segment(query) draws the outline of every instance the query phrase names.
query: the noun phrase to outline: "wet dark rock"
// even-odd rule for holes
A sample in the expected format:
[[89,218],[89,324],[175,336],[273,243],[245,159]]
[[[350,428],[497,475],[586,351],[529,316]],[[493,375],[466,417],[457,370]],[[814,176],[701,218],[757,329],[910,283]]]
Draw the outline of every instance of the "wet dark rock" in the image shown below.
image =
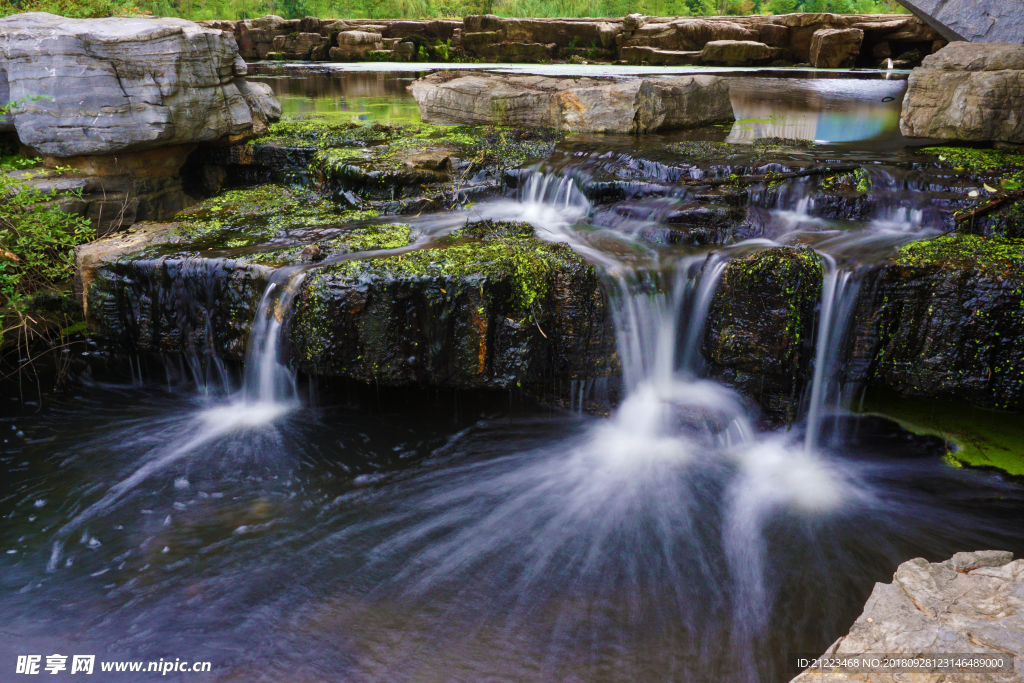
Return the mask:
[[729,386],[758,403],[768,423],[776,425],[794,421],[804,386],[811,376],[815,311],[820,297],[823,273],[821,261],[813,251],[779,247],[767,249],[747,257],[729,261],[709,310],[702,351],[707,363],[708,376]]
[[[329,202],[279,187],[265,187],[212,199],[182,215],[178,223],[150,225],[128,236],[103,240],[78,248],[76,258],[90,327],[125,350],[195,354],[242,360],[257,304],[273,272],[284,265],[307,269],[293,310],[279,312],[288,322],[284,345],[298,367],[307,373],[337,376],[391,386],[424,385],[453,388],[522,388],[544,395],[560,384],[615,375],[614,337],[596,270],[564,245],[538,240],[527,224],[481,223],[466,226],[425,249],[408,250],[413,238],[408,225],[366,223],[367,212],[338,212]],[[359,260],[357,252],[375,252],[373,259]]]
[[904,246],[894,264],[882,268],[873,287],[866,288],[857,316],[854,363],[860,373],[854,379],[888,387],[906,395],[965,400],[980,406],[1018,411],[1024,408],[1024,241],[1017,239],[987,238],[971,235],[947,235]]
[[447,209],[501,189],[505,170],[545,156],[565,134],[547,130],[514,130],[466,126],[357,124],[310,119],[286,121],[272,126],[269,135],[243,147],[205,151],[192,161],[201,171],[195,175],[201,179],[208,173],[215,182],[203,185],[205,194],[218,193],[225,185],[283,181],[290,176],[302,179],[349,205],[396,214]]
[[596,271],[565,246],[538,242],[526,224],[483,224],[473,225],[453,235],[451,246],[367,261],[352,261],[311,272],[295,313],[293,353],[301,370],[314,374],[338,375],[388,385],[420,384],[461,388],[498,388],[611,375],[614,344]]
[[316,244],[311,244],[303,248],[300,255],[300,259],[304,263],[316,262],[322,259],[322,249]]
[[1012,238],[1024,238],[1024,198],[1019,198],[1004,203],[988,212],[960,223],[958,228],[961,233]]

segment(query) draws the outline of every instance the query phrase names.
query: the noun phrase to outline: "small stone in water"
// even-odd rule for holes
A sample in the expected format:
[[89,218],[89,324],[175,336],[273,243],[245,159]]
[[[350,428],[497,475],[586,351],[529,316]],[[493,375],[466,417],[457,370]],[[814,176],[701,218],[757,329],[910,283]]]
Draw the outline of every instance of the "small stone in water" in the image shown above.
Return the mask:
[[321,257],[321,248],[316,244],[309,244],[301,251],[301,261],[306,263],[311,262],[319,261]]

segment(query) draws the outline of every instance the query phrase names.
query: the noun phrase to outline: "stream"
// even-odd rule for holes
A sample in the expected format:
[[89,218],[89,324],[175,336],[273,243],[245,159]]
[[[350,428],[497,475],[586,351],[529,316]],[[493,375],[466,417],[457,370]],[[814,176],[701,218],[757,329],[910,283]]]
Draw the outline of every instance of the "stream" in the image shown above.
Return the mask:
[[[909,241],[939,234],[954,191],[896,163],[916,154],[897,129],[906,74],[721,70],[732,78],[736,124],[648,138],[578,134],[559,144],[549,158],[519,170],[515,190],[451,212],[408,217],[418,248],[473,219],[530,221],[542,239],[564,242],[600,269],[612,313],[622,373],[621,399],[607,418],[577,409],[609,389],[596,382],[574,388],[573,410],[532,403],[513,393],[380,388],[300,375],[280,362],[279,340],[300,283],[311,270],[343,259],[380,257],[393,251],[331,256],[324,262],[278,269],[258,306],[244,366],[176,357],[123,357],[96,339],[79,343],[43,379],[61,370],[63,390],[54,392],[8,377],[0,388],[0,654],[4,666],[21,654],[96,654],[100,660],[209,660],[211,673],[162,675],[161,681],[325,681],[703,681],[786,682],[798,673],[786,663],[789,653],[820,653],[849,628],[877,580],[888,583],[897,564],[916,556],[938,561],[957,552],[992,548],[1024,553],[1024,486],[996,472],[950,467],[942,438],[915,435],[883,418],[846,412],[857,392],[840,377],[854,304],[866,270]],[[700,343],[714,293],[729,259],[777,245],[810,246],[823,261],[823,284],[813,345],[814,374],[793,427],[764,431],[752,402],[707,376]],[[872,160],[870,204],[851,219],[819,200],[820,177],[799,177],[751,192],[744,214],[749,233],[726,246],[679,238],[671,214],[682,204],[702,212],[715,202],[683,181],[729,173],[714,166],[685,170],[657,160],[660,148],[709,140],[741,144],[766,137],[814,139],[817,151],[788,155],[793,164]],[[416,72],[260,64],[255,79],[272,84],[287,113],[322,112],[366,120],[419,119],[405,88]],[[155,681],[155,675],[121,673],[111,681]],[[639,144],[652,150],[641,166],[631,152]]]

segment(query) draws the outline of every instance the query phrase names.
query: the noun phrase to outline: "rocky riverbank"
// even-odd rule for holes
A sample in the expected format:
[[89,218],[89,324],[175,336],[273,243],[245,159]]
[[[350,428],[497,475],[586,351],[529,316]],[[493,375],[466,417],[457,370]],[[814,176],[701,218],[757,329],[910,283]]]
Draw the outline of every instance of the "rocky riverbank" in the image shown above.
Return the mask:
[[661,17],[636,14],[618,18],[580,19],[523,19],[481,15],[468,16],[461,20],[326,20],[310,17],[294,21],[271,15],[252,20],[201,22],[206,26],[228,32],[236,38],[242,57],[249,61],[268,59],[324,61],[425,61],[447,61],[455,57],[490,62],[605,61],[657,65],[741,65],[804,64],[816,67],[878,67],[891,58],[898,67],[911,67],[947,43],[940,34],[919,18],[911,15],[854,15],[797,13],[788,15],[721,17]]

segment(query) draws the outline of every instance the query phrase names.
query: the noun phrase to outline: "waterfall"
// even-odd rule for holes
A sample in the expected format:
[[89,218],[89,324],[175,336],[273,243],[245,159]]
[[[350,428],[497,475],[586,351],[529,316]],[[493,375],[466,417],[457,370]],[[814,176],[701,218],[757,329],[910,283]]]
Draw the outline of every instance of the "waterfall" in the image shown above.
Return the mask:
[[825,268],[815,343],[814,367],[807,410],[805,448],[810,453],[818,447],[825,418],[836,413],[840,409],[841,389],[841,354],[848,339],[848,333],[859,290],[860,283],[852,270],[842,267],[831,255],[820,253]]

